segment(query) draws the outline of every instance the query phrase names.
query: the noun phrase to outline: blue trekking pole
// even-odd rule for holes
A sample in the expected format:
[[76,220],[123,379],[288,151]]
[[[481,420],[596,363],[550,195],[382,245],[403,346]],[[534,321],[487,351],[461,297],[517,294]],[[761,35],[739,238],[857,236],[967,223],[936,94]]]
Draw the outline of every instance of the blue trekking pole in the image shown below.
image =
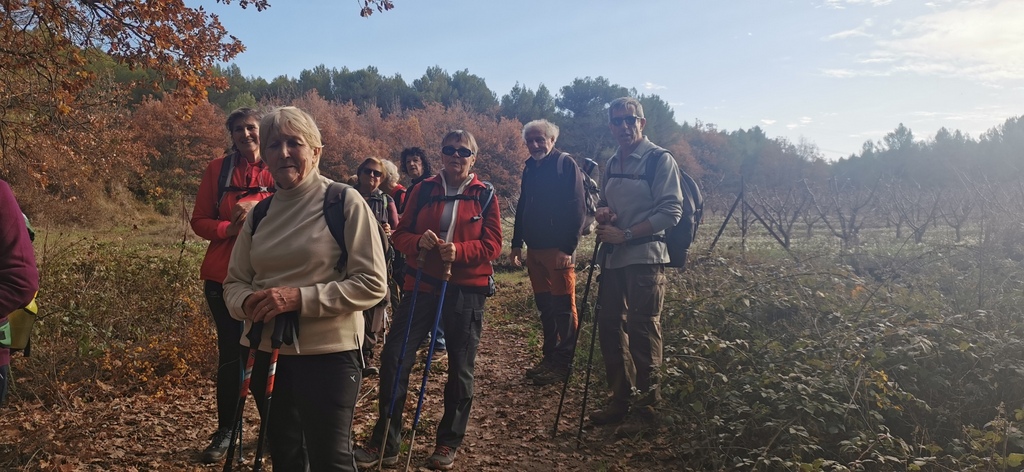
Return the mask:
[[[573,341],[573,348],[568,370],[564,381],[559,404],[557,411],[552,434],[552,439],[557,438],[557,433],[568,384],[572,374],[574,360],[580,332],[582,328],[582,323],[589,308],[589,295],[600,246],[600,242],[596,241],[593,254],[591,261],[582,303],[583,315],[577,325]],[[590,362],[588,359],[588,377]],[[595,318],[595,333],[596,331],[596,316]]]
[[433,323],[432,336],[428,352],[415,415],[410,440],[409,453],[405,469],[408,470],[411,462],[416,432],[422,409],[429,374],[436,342],[438,326],[442,316],[443,310],[443,305],[448,282],[451,276],[451,262],[444,262],[443,268],[443,272],[441,277],[442,281],[435,318]]
[[401,370],[403,365],[415,309],[418,291],[420,284],[426,259],[426,249],[421,249],[417,259],[418,263],[412,295],[411,301],[409,305],[409,309],[407,325],[405,331],[398,360],[394,381],[391,391],[391,395],[390,402],[385,422],[384,435],[380,449],[380,457],[378,463],[378,470],[382,469],[388,435],[389,435],[390,424],[393,416],[400,377]]

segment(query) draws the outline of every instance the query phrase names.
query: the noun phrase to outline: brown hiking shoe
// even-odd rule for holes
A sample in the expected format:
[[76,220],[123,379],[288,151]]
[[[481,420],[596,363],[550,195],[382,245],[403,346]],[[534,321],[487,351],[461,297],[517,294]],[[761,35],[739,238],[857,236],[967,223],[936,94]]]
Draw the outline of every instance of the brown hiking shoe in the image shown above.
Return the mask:
[[619,438],[640,437],[646,434],[657,430],[659,424],[657,412],[653,407],[647,406],[634,408],[625,418],[625,422],[617,427],[614,434]]
[[449,470],[453,468],[456,455],[456,449],[448,446],[437,445],[435,448],[432,455],[428,458],[424,467],[433,470]]
[[361,470],[367,470],[378,467],[378,465],[385,467],[393,467],[397,465],[399,457],[397,452],[391,455],[386,454],[381,462],[380,448],[366,446],[355,450],[353,454],[357,467]]
[[542,386],[562,382],[566,380],[569,373],[568,368],[564,367],[553,367],[553,366],[537,374],[533,378],[533,385]]
[[538,375],[548,370],[548,362],[545,360],[543,360],[538,363],[525,371],[525,375],[528,379],[532,379]]
[[629,411],[628,405],[626,405],[615,403],[610,403],[605,409],[592,412],[590,415],[590,420],[593,425],[607,425],[618,424],[622,422]]

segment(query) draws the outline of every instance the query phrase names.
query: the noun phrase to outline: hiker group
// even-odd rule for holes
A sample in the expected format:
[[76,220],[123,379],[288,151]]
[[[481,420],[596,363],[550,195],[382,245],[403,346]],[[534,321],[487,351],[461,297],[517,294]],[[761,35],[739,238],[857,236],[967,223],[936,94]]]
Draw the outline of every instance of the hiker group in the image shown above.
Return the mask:
[[[231,153],[210,163],[203,177],[191,222],[196,234],[211,241],[200,272],[218,336],[217,429],[200,459],[206,464],[225,460],[224,470],[231,470],[241,439],[241,413],[250,390],[261,414],[254,469],[261,470],[264,446],[278,471],[350,471],[397,465],[402,448],[403,414],[418,349],[427,348],[406,462],[409,466],[433,361],[448,358],[441,421],[437,424],[433,451],[422,466],[434,470],[451,470],[466,434],[473,402],[474,372],[487,298],[495,292],[492,263],[502,254],[500,202],[493,187],[473,172],[480,153],[476,139],[468,130],[450,130],[439,142],[441,169],[433,174],[427,151],[410,147],[401,153],[401,170],[411,179],[408,189],[400,184],[395,164],[375,157],[365,158],[347,184],[334,182],[318,173],[323,144],[313,117],[294,107],[279,107],[264,115],[247,108],[230,113],[226,125],[233,142]],[[594,317],[611,395],[606,407],[589,415],[593,424],[636,429],[654,425],[660,401],[658,372],[662,357],[660,316],[665,290],[665,267],[682,265],[672,234],[694,235],[700,200],[670,153],[647,140],[642,104],[629,96],[609,104],[609,129],[620,146],[598,176],[597,163],[557,150],[558,127],[543,119],[525,124],[522,136],[530,155],[524,166],[511,244],[511,263],[527,268],[543,331],[540,362],[523,372],[535,386],[563,382],[563,401],[581,328],[576,297],[576,249],[587,234],[597,234],[583,303],[586,307],[594,266],[601,266]],[[370,436],[356,447],[351,428],[362,380],[377,377],[377,417]]]

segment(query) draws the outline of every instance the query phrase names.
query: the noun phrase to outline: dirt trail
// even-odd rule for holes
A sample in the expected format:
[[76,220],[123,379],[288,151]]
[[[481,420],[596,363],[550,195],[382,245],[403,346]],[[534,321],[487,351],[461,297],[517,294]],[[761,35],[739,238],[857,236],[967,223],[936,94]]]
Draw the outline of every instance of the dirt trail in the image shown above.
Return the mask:
[[[672,470],[670,458],[658,457],[666,438],[643,441],[615,438],[610,428],[587,428],[580,449],[575,448],[582,393],[582,367],[578,367],[569,389],[557,438],[551,439],[554,416],[558,406],[561,384],[537,387],[525,380],[522,372],[536,361],[535,349],[530,347],[532,315],[509,311],[523,311],[523,284],[518,285],[489,301],[476,372],[475,397],[470,425],[465,443],[459,451],[455,471],[509,471]],[[70,397],[65,404],[47,409],[38,404],[10,404],[0,420],[0,458],[0,470],[123,471],[187,471],[220,470],[222,464],[202,465],[195,461],[207,441],[213,419],[213,382],[154,395],[127,396],[107,402],[85,402]],[[415,467],[422,463],[433,448],[434,431],[441,415],[441,398],[445,373],[431,376],[412,463]],[[367,437],[376,413],[376,382],[369,378],[364,385],[354,427],[357,441]],[[244,430],[246,467],[235,470],[250,470],[258,424],[257,414],[250,400]],[[406,446],[423,364],[414,372],[406,413]],[[589,410],[600,406],[605,391],[601,377],[593,377]],[[590,330],[583,332],[578,364],[584,365]],[[52,451],[76,451],[72,454],[59,455]]]

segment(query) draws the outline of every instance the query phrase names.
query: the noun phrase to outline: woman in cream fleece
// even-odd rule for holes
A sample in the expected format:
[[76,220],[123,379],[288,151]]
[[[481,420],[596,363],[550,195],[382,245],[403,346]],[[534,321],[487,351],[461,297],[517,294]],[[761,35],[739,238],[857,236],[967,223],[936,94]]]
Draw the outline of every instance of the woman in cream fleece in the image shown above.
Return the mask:
[[275,471],[356,471],[351,448],[351,425],[361,377],[360,349],[364,332],[362,311],[374,306],[386,295],[386,268],[375,220],[356,189],[345,189],[344,207],[347,262],[339,272],[335,267],[342,252],[328,228],[323,213],[324,194],[331,181],[317,172],[323,146],[314,119],[296,107],[280,107],[267,114],[260,122],[260,152],[274,176],[277,190],[255,235],[249,218],[235,243],[224,286],[225,300],[233,317],[246,322],[241,343],[248,346],[246,335],[254,322],[266,322],[252,376],[251,389],[261,409],[269,362],[270,336],[277,315],[298,311],[298,337],[293,345],[281,346],[276,375],[273,406],[268,422],[271,439],[269,447]]

